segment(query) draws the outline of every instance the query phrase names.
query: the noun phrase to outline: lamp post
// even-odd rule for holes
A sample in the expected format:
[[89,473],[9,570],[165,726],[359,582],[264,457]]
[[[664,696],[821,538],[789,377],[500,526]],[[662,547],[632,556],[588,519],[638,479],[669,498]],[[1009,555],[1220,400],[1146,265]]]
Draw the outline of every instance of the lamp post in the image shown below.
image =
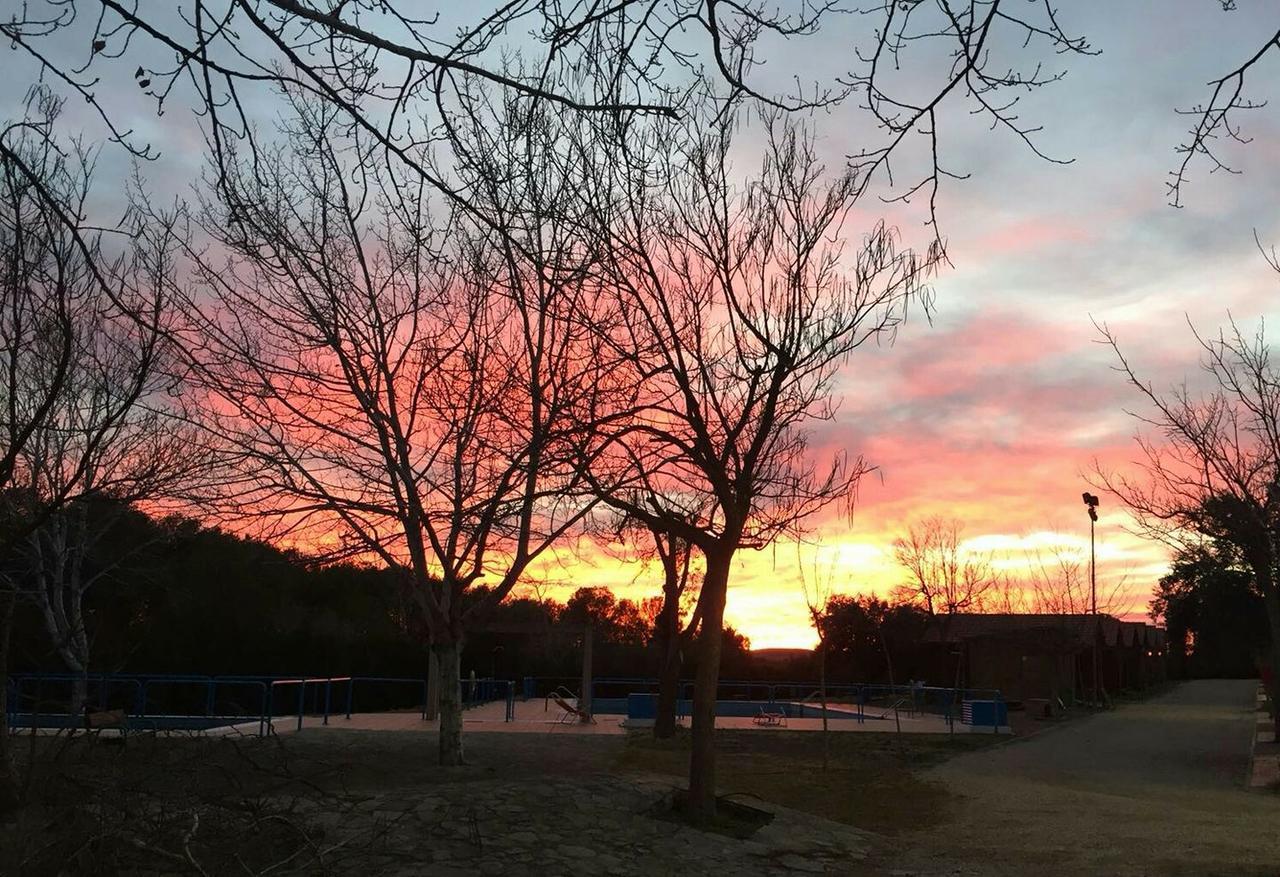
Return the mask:
[[1093,701],[1095,709],[1099,703],[1098,652],[1097,640],[1098,636],[1096,594],[1096,567],[1095,530],[1099,500],[1097,496],[1085,491],[1082,495],[1090,520],[1090,572],[1091,594],[1090,614],[1094,616],[1092,660]]

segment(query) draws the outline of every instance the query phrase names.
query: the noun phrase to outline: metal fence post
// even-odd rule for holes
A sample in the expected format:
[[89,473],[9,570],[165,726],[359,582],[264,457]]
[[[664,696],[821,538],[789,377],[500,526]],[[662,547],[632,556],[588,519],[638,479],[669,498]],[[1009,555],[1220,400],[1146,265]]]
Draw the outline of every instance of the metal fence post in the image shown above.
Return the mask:
[[353,708],[354,677],[350,677],[348,680],[348,685],[346,711],[346,716],[347,720],[351,720]]

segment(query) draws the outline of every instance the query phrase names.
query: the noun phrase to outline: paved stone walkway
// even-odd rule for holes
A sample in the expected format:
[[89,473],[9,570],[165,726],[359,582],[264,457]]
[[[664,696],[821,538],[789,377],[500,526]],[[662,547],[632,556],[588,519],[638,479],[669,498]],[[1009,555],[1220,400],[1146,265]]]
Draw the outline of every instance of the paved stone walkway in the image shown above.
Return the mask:
[[371,853],[365,873],[459,877],[476,874],[549,877],[587,875],[683,875],[703,873],[767,875],[850,873],[866,855],[872,836],[847,826],[760,802],[748,802],[776,814],[773,821],[746,840],[701,831],[649,815],[649,811],[672,790],[665,781],[592,776],[582,778],[497,780],[434,784],[417,794],[395,793],[298,802],[292,811],[312,828],[323,828],[323,846],[336,849],[349,845],[367,845]]

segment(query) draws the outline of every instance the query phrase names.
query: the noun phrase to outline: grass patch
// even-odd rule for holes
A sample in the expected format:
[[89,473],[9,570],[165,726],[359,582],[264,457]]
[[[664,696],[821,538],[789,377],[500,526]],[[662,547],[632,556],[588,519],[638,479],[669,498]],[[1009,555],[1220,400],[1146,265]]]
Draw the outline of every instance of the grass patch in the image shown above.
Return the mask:
[[[919,770],[962,753],[991,745],[996,738],[985,735],[902,735],[871,733],[831,734],[831,755],[828,767],[823,769],[821,735],[812,732],[737,730],[717,730],[717,788],[724,795],[752,797],[887,835],[936,824],[942,817],[948,794],[942,786],[919,778]],[[646,732],[633,731],[618,758],[617,770],[683,777],[687,775],[691,735],[683,729],[674,739],[659,742]]]

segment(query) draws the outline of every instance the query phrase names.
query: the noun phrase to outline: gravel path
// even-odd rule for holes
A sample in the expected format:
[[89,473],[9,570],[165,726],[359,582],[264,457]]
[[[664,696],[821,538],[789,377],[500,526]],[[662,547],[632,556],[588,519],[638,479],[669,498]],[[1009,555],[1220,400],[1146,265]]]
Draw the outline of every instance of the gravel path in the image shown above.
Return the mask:
[[879,862],[884,873],[919,874],[1167,875],[1277,874],[1280,870],[1280,796],[1246,791],[1245,782],[1253,724],[1254,681],[1206,680],[1183,683],[1163,696],[1055,728],[1028,739],[958,757],[926,774],[956,795],[948,818],[940,825],[907,836]]
[[1255,680],[1197,680],[1184,683],[1163,696],[1105,713],[1007,745],[962,756],[936,769],[935,776],[958,778],[995,773],[1079,788],[1096,788],[1122,793],[1127,789],[1149,790],[1151,786],[1166,786],[1173,790],[1238,788],[1245,782],[1254,723]]

